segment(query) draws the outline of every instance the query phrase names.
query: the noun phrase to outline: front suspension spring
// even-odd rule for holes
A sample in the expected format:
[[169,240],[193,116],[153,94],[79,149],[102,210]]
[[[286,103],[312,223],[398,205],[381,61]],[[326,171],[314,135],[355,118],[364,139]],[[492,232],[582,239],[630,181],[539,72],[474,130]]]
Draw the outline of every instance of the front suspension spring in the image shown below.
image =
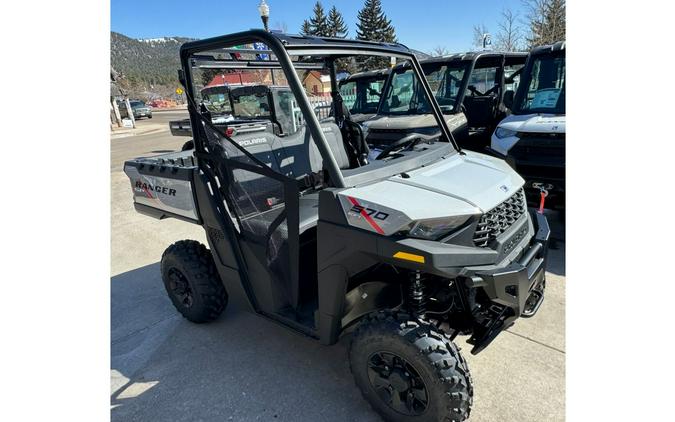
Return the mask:
[[426,311],[427,297],[426,299],[424,280],[419,271],[416,271],[411,274],[411,278],[409,286],[409,298],[410,310],[417,318],[423,318]]

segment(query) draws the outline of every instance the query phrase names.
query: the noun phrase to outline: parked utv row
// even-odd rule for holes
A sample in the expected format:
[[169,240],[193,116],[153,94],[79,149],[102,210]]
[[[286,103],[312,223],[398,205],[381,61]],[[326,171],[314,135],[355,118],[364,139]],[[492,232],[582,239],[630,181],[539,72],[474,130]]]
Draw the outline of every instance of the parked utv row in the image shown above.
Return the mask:
[[[166,291],[177,310],[190,321],[201,323],[215,320],[230,301],[288,328],[330,346],[344,335],[350,336],[349,361],[356,384],[370,405],[387,421],[465,421],[473,405],[473,382],[466,362],[455,342],[462,335],[477,354],[520,317],[533,317],[543,302],[549,229],[545,215],[527,208],[523,180],[503,159],[462,148],[456,138],[458,125],[448,123],[461,111],[482,107],[491,111],[491,119],[463,118],[468,133],[493,125],[505,112],[500,106],[508,96],[506,62],[525,57],[483,53],[420,63],[409,49],[400,44],[291,35],[254,30],[184,44],[180,49],[181,66],[179,73],[187,98],[195,150],[127,161],[124,168],[131,184],[136,211],[160,219],[175,218],[204,227],[208,246],[186,239],[169,246],[162,256],[161,271]],[[267,97],[273,130],[233,134],[228,125],[214,121],[212,94],[194,85],[205,69],[249,68],[283,73],[291,101],[290,109],[275,100],[274,88],[245,87],[260,105]],[[330,73],[332,105],[330,118],[318,118],[300,80],[305,69],[325,69]],[[374,64],[393,57],[400,63],[390,71],[373,70],[337,83],[337,62],[375,57]],[[293,124],[271,117],[286,110]],[[235,102],[230,103],[232,119],[241,118]],[[360,119],[375,110],[376,115],[362,126]],[[381,129],[390,129],[391,139],[379,135]],[[481,78],[467,76],[488,67]],[[270,50],[252,49],[254,43],[266,45]]]
[[509,162],[512,166],[527,181],[526,190],[530,204],[539,204],[542,187],[547,193],[546,204],[551,208],[564,208],[565,202],[565,42],[560,42],[553,45],[538,47],[531,52],[521,77],[521,81],[511,109],[512,113],[499,124],[492,137],[491,149]]

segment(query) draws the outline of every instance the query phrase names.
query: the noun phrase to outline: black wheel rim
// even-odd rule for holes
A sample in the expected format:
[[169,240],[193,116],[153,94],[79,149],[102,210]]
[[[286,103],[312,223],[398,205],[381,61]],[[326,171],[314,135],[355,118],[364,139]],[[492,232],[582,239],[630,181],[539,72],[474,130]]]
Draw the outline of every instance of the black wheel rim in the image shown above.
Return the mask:
[[193,304],[193,292],[189,284],[187,279],[181,271],[175,268],[171,268],[168,272],[168,279],[171,292],[181,304],[184,308],[190,308]]
[[368,377],[372,387],[382,401],[395,411],[404,415],[415,416],[420,415],[426,411],[429,402],[429,398],[426,387],[417,370],[407,361],[394,353],[381,351],[372,354],[368,361]]

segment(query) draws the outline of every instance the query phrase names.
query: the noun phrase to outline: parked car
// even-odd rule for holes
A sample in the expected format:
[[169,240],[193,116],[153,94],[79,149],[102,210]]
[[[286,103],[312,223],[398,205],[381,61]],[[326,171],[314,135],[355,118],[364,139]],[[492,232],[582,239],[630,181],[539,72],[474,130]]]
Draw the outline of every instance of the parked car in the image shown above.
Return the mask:
[[527,182],[526,191],[529,204],[538,205],[541,195],[540,187],[544,187],[548,192],[546,203],[549,208],[564,208],[565,200],[565,42],[559,42],[552,45],[538,47],[532,50],[521,76],[521,82],[512,105],[512,114],[501,121],[492,136],[491,145],[493,152],[506,159]]
[[[146,105],[143,101],[137,100],[130,100],[129,102],[133,113],[134,119],[139,119],[143,117],[152,118],[152,111],[150,107]],[[120,113],[121,118],[128,118],[127,108],[124,101],[118,101],[118,106]]]
[[[507,101],[513,97],[514,86],[527,57],[527,53],[507,52],[470,52],[422,60],[420,63],[448,125],[461,146],[476,151],[482,151],[489,145],[490,135],[499,121],[508,114]],[[423,100],[418,82],[415,78],[409,65],[400,65],[394,68],[386,82],[376,116],[364,122],[368,143],[384,146],[389,145],[409,133],[429,133],[436,131],[430,105]]]

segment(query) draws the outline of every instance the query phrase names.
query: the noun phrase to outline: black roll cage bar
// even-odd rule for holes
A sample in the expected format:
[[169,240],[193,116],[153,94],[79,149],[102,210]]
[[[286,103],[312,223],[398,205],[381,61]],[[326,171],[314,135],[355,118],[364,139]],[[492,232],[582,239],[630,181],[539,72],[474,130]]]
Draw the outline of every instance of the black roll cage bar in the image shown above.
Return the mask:
[[[295,96],[311,135],[322,157],[333,186],[340,188],[345,187],[345,182],[336,160],[323,134],[318,118],[314,113],[301,82],[295,70],[299,68],[292,61],[290,55],[305,56],[328,55],[331,59],[359,54],[376,55],[388,57],[397,57],[409,60],[429,101],[443,137],[449,140],[458,152],[463,153],[446,124],[441,110],[425,77],[419,62],[413,53],[404,45],[396,43],[380,43],[355,40],[302,36],[273,33],[262,30],[252,30],[190,42],[183,44],[180,49],[180,55],[182,70],[178,77],[184,86],[189,105],[190,122],[193,128],[199,128],[203,120],[195,106],[192,67],[191,59],[199,53],[255,42],[260,42],[267,46],[268,50],[225,50],[224,53],[229,54],[235,62],[235,53],[273,54],[278,60],[264,64],[247,61],[251,66],[282,67],[290,88]],[[201,138],[197,136],[195,140],[195,148],[197,157],[203,156],[206,151]],[[197,59],[217,59],[212,56],[198,56]],[[238,147],[229,137],[224,137]]]

